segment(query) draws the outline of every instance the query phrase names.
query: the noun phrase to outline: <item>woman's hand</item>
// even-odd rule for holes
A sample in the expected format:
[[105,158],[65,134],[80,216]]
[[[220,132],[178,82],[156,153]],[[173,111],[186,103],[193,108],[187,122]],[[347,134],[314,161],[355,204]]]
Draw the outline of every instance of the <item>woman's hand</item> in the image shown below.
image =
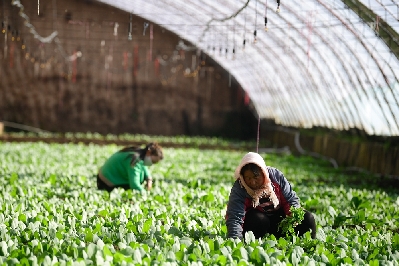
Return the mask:
[[146,188],[148,191],[152,189],[152,179],[147,179],[146,186]]

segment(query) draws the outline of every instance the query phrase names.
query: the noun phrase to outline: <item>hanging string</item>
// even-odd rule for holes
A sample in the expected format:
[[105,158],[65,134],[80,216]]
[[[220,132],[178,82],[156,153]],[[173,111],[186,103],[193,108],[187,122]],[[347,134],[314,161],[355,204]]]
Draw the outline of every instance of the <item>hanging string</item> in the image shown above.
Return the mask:
[[280,0],[277,0],[277,8],[276,12],[279,13],[280,11]]
[[150,52],[149,57],[151,62],[152,61],[153,45],[153,38],[154,40],[153,33],[153,25],[151,22],[150,27]]
[[222,44],[223,40],[222,39],[223,36],[219,36],[218,40],[219,44],[219,56],[222,56],[222,48],[223,50]]
[[226,43],[225,54],[226,59],[228,54],[229,38],[229,24],[227,21],[226,34]]
[[130,13],[129,30],[128,28],[128,40],[132,40],[132,13]]
[[213,33],[213,52],[216,56],[216,45],[217,41],[216,34],[216,30],[214,30]]
[[148,22],[144,22],[143,27],[143,36],[145,36],[146,30],[148,28],[149,24]]
[[259,146],[259,142],[260,128],[260,116],[258,116],[258,122],[257,137],[257,142],[256,151],[258,154]]
[[243,49],[245,49],[246,39],[245,40],[246,34],[246,16],[244,13],[244,27],[243,42]]
[[254,43],[258,42],[257,41],[257,28],[256,30],[257,24],[257,6],[258,0],[256,0],[255,9],[255,23],[254,38]]
[[308,33],[307,38],[308,47],[307,48],[307,58],[308,56],[307,64],[307,68],[309,68],[310,58],[311,39],[312,29],[313,11],[309,11],[307,22]]
[[235,60],[235,47],[236,43],[235,38],[235,32],[236,22],[234,19],[233,30],[233,47],[232,51],[233,55],[232,54],[232,59]]
[[267,9],[268,7],[267,0],[266,0],[265,9],[265,18],[264,16],[265,24],[265,31],[268,31],[267,22],[268,22],[267,15]]
[[40,0],[38,0],[37,13],[39,17],[40,14]]

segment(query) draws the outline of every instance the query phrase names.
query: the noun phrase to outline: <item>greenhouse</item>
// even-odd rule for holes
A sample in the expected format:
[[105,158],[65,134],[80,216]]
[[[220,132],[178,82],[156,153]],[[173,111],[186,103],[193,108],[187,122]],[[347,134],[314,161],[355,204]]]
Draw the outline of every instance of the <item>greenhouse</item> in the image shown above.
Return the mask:
[[399,3],[395,0],[306,0],[301,2],[257,0],[146,0],[2,0],[0,4],[0,183],[0,265],[371,265],[399,265]]

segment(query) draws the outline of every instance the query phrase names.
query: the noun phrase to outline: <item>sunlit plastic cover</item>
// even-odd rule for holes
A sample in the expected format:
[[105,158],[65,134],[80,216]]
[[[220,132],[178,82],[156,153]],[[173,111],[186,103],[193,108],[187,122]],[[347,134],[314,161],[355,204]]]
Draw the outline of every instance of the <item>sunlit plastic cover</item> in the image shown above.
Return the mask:
[[301,1],[281,0],[281,7],[276,1],[236,0],[100,0],[102,2],[140,16],[173,32],[192,43],[212,57],[222,66],[233,75],[250,97],[252,103],[259,117],[274,119],[279,124],[298,127],[320,126],[339,129],[347,129],[355,127],[365,130],[368,134],[383,135],[399,135],[399,60],[379,36],[379,23],[383,20],[398,33],[399,29],[399,7],[395,0],[360,0],[363,4],[374,12],[376,16],[373,22],[366,23],[340,0],[305,0]]

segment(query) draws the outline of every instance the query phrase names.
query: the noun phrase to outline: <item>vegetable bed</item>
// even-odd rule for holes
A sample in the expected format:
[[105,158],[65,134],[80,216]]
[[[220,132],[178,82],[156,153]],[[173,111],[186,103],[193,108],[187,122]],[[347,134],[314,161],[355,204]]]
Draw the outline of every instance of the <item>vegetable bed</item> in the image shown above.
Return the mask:
[[399,192],[393,188],[380,188],[375,177],[357,173],[349,175],[338,169],[333,169],[328,163],[308,157],[299,158],[287,155],[262,154],[267,165],[274,166],[283,172],[301,199],[302,206],[314,213],[318,228],[316,240],[311,239],[309,233],[302,237],[291,236],[279,239],[269,236],[259,240],[248,234],[243,242],[226,238],[227,229],[224,223],[225,208],[233,181],[234,169],[245,152],[220,150],[201,150],[194,148],[164,148],[165,159],[150,168],[155,181],[153,191],[142,193],[117,189],[110,193],[96,190],[96,171],[109,155],[122,147],[114,145],[52,144],[38,143],[14,143],[0,142],[0,184],[2,191],[0,195],[0,265],[173,265],[342,265],[399,265]]

